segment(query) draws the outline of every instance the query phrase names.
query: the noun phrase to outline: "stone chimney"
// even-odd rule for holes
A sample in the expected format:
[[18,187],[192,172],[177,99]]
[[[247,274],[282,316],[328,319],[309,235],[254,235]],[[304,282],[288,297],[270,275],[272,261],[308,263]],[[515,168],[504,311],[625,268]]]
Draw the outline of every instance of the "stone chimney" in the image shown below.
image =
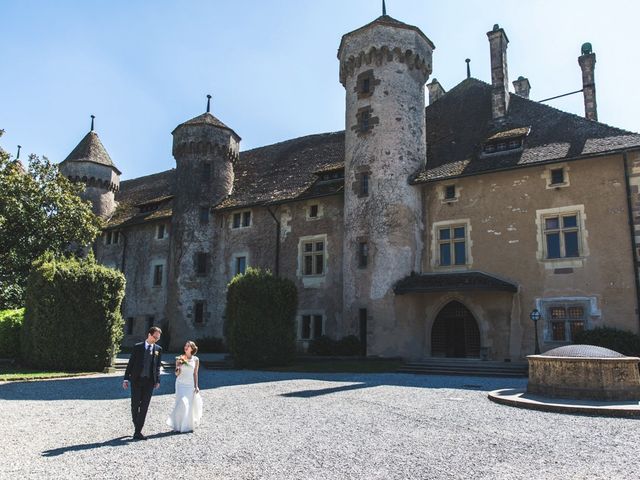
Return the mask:
[[492,95],[492,115],[494,120],[501,119],[507,114],[509,102],[509,87],[506,52],[508,43],[508,39],[506,34],[502,28],[496,23],[491,31],[487,33],[490,44],[491,70],[492,84],[493,88]]
[[585,117],[590,120],[598,121],[597,112],[595,78],[594,74],[596,59],[596,55],[592,51],[592,46],[589,42],[582,45],[581,51],[581,55],[578,59],[578,61],[582,71],[583,91],[585,110]]
[[429,93],[429,104],[431,105],[440,98],[446,93],[440,83],[434,78],[432,82],[427,85]]
[[531,87],[528,79],[522,76],[521,75],[518,79],[512,82],[514,86],[515,92],[517,95],[527,99],[529,99],[529,96]]

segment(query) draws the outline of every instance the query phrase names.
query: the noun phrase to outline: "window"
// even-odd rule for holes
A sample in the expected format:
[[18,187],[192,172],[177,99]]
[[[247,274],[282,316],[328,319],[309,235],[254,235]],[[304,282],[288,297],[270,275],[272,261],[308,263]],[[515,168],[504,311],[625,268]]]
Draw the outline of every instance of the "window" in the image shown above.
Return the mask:
[[316,204],[309,206],[309,217],[312,218],[317,218],[318,216],[318,205]]
[[196,301],[194,304],[194,323],[198,324],[202,324],[204,323],[205,311],[205,302],[201,301]]
[[120,232],[116,230],[112,230],[114,231],[109,231],[105,233],[105,244],[108,245],[115,245],[119,243],[120,236]]
[[207,272],[208,254],[203,252],[198,252],[195,257],[195,268],[196,274],[201,276],[206,274]]
[[359,183],[360,187],[359,192],[360,196],[368,196],[369,194],[369,185],[370,175],[368,172],[364,172],[360,174],[360,181]]
[[362,81],[362,85],[361,92],[364,93],[370,93],[370,78],[364,78]]
[[165,237],[166,229],[165,224],[159,224],[157,227],[156,238],[159,239],[164,239]]
[[315,241],[306,241],[302,243],[302,255],[303,275],[307,276],[314,275],[324,275],[324,241],[313,240]]
[[368,242],[364,241],[358,241],[358,268],[366,268],[368,264],[368,257],[369,251],[368,246]]
[[246,256],[237,256],[239,257],[235,257],[235,271],[234,275],[243,274],[245,273],[246,269]]
[[569,214],[543,217],[544,225],[545,253],[545,258],[550,259],[580,257],[580,237],[578,217],[578,213],[574,212]]
[[445,185],[444,198],[447,200],[455,199],[456,197],[456,190],[455,185],[447,185],[446,187]]
[[[357,132],[358,135],[365,134],[371,131],[375,125],[379,123],[379,117],[372,116],[373,111],[370,105],[365,107],[359,108],[356,114],[356,125],[351,127],[352,131]],[[360,94],[367,96],[371,94]]]
[[209,162],[205,162],[202,166],[202,183],[209,182],[211,178],[211,163]]
[[498,141],[493,141],[483,144],[482,149],[482,154],[489,155],[509,151],[517,150],[522,148],[523,142],[523,138],[516,138],[514,139]]
[[158,264],[154,266],[153,273],[153,286],[162,286],[163,280],[163,266],[162,264]]
[[126,319],[125,328],[125,334],[128,335],[132,335],[133,333],[133,325],[134,319],[133,317],[129,317]]
[[358,99],[369,98],[373,92],[376,85],[380,84],[380,80],[376,80],[372,69],[360,73],[357,77],[356,84],[354,91],[357,93]]
[[245,228],[251,226],[251,211],[242,212],[234,213],[232,219],[232,228],[236,229],[239,228]]
[[565,182],[564,173],[564,169],[562,168],[559,168],[555,169],[551,169],[550,173],[551,175],[551,185],[564,184]]
[[584,305],[572,304],[554,304],[547,308],[548,340],[554,341],[565,342],[573,341],[577,333],[586,329],[586,318]]
[[208,224],[209,220],[209,207],[203,206],[201,206],[199,210],[199,218],[200,224],[205,225],[203,224]]
[[323,315],[319,314],[308,314],[301,316],[300,335],[301,340],[309,340],[314,339],[320,337],[324,334],[323,321]]
[[463,225],[453,225],[438,229],[439,261],[439,266],[463,265],[467,265],[466,242],[466,227]]

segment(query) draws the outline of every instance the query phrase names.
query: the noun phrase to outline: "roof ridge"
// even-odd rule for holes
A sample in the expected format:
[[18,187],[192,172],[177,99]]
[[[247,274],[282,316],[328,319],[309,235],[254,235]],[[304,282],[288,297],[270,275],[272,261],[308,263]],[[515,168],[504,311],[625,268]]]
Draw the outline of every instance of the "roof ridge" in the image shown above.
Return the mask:
[[[544,108],[550,109],[560,113],[561,114],[573,117],[589,125],[597,124],[619,132],[625,133],[633,135],[639,135],[640,133],[627,130],[617,127],[608,124],[600,121],[589,120],[583,116],[577,114],[572,112],[569,112],[545,103],[520,96],[513,92],[509,92],[511,97],[515,97],[522,101],[531,102]],[[508,111],[507,114],[508,117]]]
[[338,130],[340,131],[327,132],[311,134],[301,136],[281,141],[271,144],[256,147],[247,150],[243,150],[239,153],[243,154],[256,151],[265,148],[278,146],[282,145],[296,141],[306,139],[313,137],[318,137],[334,135],[343,134],[346,130]]

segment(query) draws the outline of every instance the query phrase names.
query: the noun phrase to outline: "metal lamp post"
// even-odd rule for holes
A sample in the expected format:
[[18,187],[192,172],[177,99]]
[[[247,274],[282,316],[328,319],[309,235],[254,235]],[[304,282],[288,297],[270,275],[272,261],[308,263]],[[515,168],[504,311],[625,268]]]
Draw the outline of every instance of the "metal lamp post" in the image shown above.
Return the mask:
[[534,309],[530,314],[530,319],[534,322],[535,338],[535,349],[534,353],[537,355],[540,354],[540,350],[538,336],[538,330],[537,323],[540,319],[542,316],[539,310],[538,309]]

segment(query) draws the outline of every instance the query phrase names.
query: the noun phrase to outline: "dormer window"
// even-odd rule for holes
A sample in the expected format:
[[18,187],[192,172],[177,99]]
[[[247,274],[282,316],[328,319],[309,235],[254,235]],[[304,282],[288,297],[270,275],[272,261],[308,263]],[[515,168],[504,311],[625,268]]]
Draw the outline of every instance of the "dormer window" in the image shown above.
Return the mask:
[[486,139],[482,146],[482,155],[489,155],[516,151],[523,148],[525,138],[530,133],[530,127],[519,127],[497,132]]

